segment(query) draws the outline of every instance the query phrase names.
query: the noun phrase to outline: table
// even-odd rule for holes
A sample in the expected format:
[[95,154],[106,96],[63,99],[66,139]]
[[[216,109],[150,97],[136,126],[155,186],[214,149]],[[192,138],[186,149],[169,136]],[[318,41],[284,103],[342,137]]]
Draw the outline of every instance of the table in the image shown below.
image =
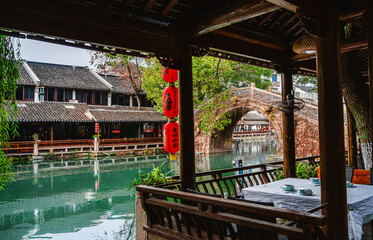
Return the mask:
[[[288,178],[266,184],[246,188],[242,189],[242,195],[244,199],[265,202],[272,202],[276,208],[277,207],[291,210],[295,210],[304,212],[305,211],[321,205],[321,190],[320,186],[316,186],[308,180],[293,178]],[[349,238],[355,240],[360,240],[363,233],[362,226],[364,223],[370,221],[373,217],[373,186],[355,184],[353,188],[347,188],[348,221],[349,231]],[[305,196],[299,195],[296,191],[292,192],[285,192],[280,187],[285,184],[290,184],[294,185],[296,189],[301,188],[310,188],[313,192],[313,196]]]

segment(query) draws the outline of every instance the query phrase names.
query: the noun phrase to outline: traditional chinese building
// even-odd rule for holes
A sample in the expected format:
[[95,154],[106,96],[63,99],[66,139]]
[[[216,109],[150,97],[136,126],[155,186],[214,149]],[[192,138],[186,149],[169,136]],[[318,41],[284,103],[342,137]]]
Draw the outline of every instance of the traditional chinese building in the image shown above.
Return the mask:
[[[32,135],[36,132],[41,140],[55,140],[91,138],[95,134],[94,125],[99,122],[101,138],[136,138],[161,136],[162,125],[165,121],[162,115],[155,110],[142,90],[140,94],[141,109],[138,108],[135,92],[128,83],[128,79],[114,75],[99,74],[85,67],[80,67],[24,61],[19,67],[20,78],[16,95],[19,102],[18,107],[19,135],[15,140],[32,140]],[[139,78],[136,74],[134,77]]]

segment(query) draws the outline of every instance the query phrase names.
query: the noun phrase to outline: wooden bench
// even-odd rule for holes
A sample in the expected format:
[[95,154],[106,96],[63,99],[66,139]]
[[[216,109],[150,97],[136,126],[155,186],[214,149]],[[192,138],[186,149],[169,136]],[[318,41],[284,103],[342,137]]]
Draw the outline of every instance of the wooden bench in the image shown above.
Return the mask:
[[[146,213],[148,221],[148,225],[143,227],[144,230],[167,239],[207,239],[211,240],[220,239],[278,239],[279,235],[284,239],[326,239],[321,229],[326,223],[326,218],[325,216],[282,209],[251,203],[228,199],[220,198],[156,187],[140,185],[135,189],[140,193],[142,206]],[[272,221],[267,219],[281,219],[285,221],[296,221],[300,227],[288,226],[279,223],[279,221]]]

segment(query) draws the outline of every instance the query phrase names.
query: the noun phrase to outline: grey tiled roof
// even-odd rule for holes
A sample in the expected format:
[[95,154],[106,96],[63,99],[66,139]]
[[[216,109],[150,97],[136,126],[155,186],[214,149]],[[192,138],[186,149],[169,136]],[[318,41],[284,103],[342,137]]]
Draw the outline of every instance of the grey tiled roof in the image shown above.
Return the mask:
[[315,91],[314,87],[310,86],[309,86],[294,84],[294,87],[298,88],[308,93],[315,93]]
[[84,113],[84,112],[88,110],[88,106],[86,104],[78,103],[73,104],[64,102],[41,102],[37,103],[33,102],[20,102],[18,105],[18,121],[21,122],[91,122],[92,120],[88,119]]
[[113,88],[112,92],[115,93],[126,94],[131,95],[135,94],[135,93],[132,87],[127,82],[131,80],[127,79],[123,79],[118,76],[101,74],[99,75],[103,78],[113,86]]
[[17,80],[17,84],[22,85],[36,86],[35,85],[35,84],[31,77],[30,76],[24,68],[22,64],[17,67],[19,71],[19,75],[20,77],[18,81]]
[[27,62],[27,63],[40,80],[40,86],[65,88],[80,89],[93,90],[110,91],[109,87],[102,82],[91,73],[88,68],[84,67],[78,67],[63,65],[33,62]]
[[115,105],[110,107],[106,106],[89,106],[89,111],[94,117],[98,122],[166,122],[165,118],[158,112],[153,108],[147,107],[142,107],[140,111],[137,107],[132,107]]
[[18,105],[18,121],[21,122],[94,122],[85,113],[90,112],[98,122],[166,122],[162,115],[152,108],[142,108],[141,111],[134,107],[118,106],[98,106],[88,105],[84,103],[53,102],[41,102],[37,103],[33,102],[20,102]]

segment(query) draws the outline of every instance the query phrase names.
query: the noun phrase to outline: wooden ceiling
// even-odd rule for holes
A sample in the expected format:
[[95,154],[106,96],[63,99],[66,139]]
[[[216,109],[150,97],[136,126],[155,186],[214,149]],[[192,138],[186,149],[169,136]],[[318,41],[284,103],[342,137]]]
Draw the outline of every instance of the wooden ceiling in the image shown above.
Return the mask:
[[[96,50],[114,53],[130,54],[144,57],[157,56],[170,57],[179,56],[180,46],[187,44],[192,45],[199,49],[203,49],[206,54],[271,68],[273,62],[293,61],[293,66],[302,73],[313,74],[315,70],[315,64],[314,55],[296,55],[291,49],[294,40],[306,32],[307,21],[302,21],[300,13],[316,20],[315,5],[308,5],[315,1],[279,0],[126,0],[57,0],[53,1],[45,0],[0,0],[0,27],[5,29],[5,34]],[[347,22],[354,25],[353,37],[349,41],[342,42],[342,51],[358,50],[363,72],[366,68],[367,56],[366,52],[367,42],[364,33],[364,24],[363,17],[365,6],[365,0],[341,0],[342,10],[340,19],[343,24]]]

